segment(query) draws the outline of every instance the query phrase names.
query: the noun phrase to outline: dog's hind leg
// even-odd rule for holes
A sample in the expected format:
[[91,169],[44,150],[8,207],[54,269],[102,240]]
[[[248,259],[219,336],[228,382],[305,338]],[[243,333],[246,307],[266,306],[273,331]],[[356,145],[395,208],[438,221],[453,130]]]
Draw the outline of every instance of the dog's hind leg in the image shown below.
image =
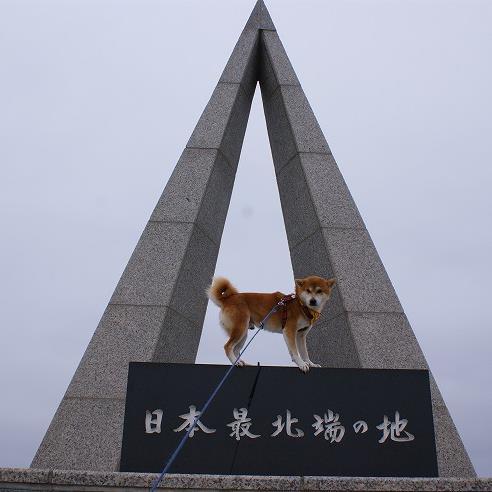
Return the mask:
[[[230,337],[224,346],[225,352],[231,363],[235,362],[240,351],[247,337],[247,333],[249,322],[249,316],[239,316],[235,315],[234,319],[230,319],[226,316],[223,316],[224,325],[230,325],[229,335]],[[245,365],[244,361],[238,359],[236,365],[241,366]]]
[[[240,340],[234,348],[234,354],[236,359],[238,358],[243,347],[247,339],[247,331],[241,340]],[[239,359],[237,363],[237,366],[243,366],[248,365],[246,362],[241,359]]]

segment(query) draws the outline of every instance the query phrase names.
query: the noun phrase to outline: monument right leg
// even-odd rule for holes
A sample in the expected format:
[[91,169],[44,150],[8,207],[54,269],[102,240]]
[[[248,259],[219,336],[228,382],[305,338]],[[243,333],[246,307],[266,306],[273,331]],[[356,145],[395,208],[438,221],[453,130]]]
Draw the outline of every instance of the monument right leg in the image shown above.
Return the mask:
[[[267,125],[294,273],[299,278],[315,274],[326,278],[336,277],[337,285],[322,317],[311,330],[308,339],[309,352],[313,360],[326,367],[349,367],[395,369],[428,369],[427,363],[380,258],[291,65],[276,32],[262,32],[260,82]],[[462,477],[475,476],[475,471],[435,382],[431,374],[431,390],[439,472],[439,476]]]

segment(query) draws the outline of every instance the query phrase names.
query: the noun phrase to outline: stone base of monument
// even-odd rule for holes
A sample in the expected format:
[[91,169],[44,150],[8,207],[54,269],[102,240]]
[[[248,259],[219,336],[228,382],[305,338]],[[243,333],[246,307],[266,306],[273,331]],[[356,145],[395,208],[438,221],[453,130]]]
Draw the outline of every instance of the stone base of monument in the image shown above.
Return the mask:
[[[418,478],[310,477],[266,476],[200,475],[173,474],[167,476],[159,488],[165,490],[184,490],[194,491],[217,490],[302,491],[312,490],[337,491],[447,491],[452,492],[471,491],[492,491],[492,478]],[[102,472],[6,468],[0,468],[0,491],[76,491],[117,491],[122,490],[126,492],[148,490],[158,475],[142,473]]]

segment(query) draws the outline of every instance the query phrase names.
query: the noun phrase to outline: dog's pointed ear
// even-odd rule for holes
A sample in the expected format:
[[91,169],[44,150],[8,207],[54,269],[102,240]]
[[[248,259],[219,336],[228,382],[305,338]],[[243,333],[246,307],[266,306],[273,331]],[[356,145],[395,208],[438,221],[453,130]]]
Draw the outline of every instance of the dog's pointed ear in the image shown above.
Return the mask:
[[330,289],[332,287],[336,284],[336,280],[335,278],[331,278],[326,280],[327,285]]
[[304,284],[304,280],[302,279],[295,279],[295,282],[296,286],[302,288]]

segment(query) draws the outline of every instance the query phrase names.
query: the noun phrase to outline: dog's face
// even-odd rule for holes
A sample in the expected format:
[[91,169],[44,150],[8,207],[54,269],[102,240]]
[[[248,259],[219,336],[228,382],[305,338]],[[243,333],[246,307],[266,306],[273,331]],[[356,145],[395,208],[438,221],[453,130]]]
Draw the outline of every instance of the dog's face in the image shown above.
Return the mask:
[[296,295],[299,297],[303,304],[313,310],[320,312],[326,302],[329,298],[332,290],[336,282],[335,278],[326,279],[316,276],[310,276],[303,279],[295,279],[296,289]]

